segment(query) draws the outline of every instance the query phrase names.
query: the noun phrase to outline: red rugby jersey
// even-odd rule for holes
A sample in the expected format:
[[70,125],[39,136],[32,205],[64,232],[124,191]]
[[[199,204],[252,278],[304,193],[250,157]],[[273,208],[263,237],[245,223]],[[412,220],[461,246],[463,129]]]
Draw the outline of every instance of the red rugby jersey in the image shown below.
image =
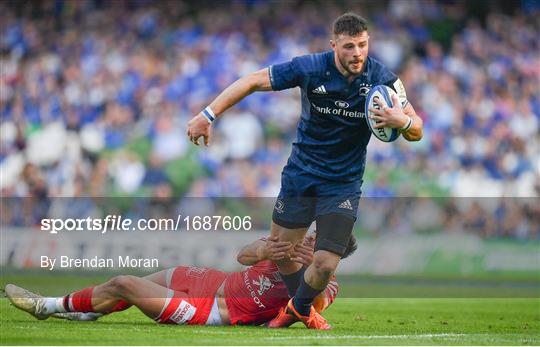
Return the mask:
[[[276,316],[280,308],[286,305],[289,299],[288,293],[286,287],[279,274],[277,266],[269,260],[265,260],[247,268],[244,271],[231,273],[225,281],[225,296],[231,322],[234,325],[259,325],[268,321]],[[334,277],[325,292],[328,298],[329,304],[333,302],[338,291],[338,286]]]

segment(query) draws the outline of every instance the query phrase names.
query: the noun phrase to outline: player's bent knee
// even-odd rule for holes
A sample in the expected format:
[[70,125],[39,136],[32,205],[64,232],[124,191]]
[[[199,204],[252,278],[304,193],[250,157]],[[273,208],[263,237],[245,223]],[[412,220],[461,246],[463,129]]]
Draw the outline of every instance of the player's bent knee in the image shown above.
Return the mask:
[[120,276],[116,276],[109,280],[108,284],[115,289],[120,289],[122,285],[124,280],[123,277],[125,276],[121,275]]
[[324,257],[314,257],[313,264],[314,269],[320,277],[329,277],[333,274],[337,267],[337,263],[332,259],[328,259]]
[[131,291],[136,287],[137,277],[129,275],[121,275],[114,277],[111,281],[112,285],[116,291],[116,292],[121,293],[123,294]]

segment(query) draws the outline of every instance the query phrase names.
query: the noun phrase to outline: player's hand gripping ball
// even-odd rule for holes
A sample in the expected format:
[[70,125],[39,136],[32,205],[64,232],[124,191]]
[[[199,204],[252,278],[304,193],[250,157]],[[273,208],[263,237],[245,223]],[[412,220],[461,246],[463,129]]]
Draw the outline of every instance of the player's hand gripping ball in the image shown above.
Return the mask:
[[375,125],[380,122],[371,118],[374,113],[369,110],[371,108],[379,110],[383,107],[383,103],[379,100],[383,100],[385,105],[388,107],[393,107],[392,96],[397,93],[390,87],[383,85],[377,85],[371,89],[366,98],[365,109],[365,118],[368,126],[373,135],[383,142],[391,142],[396,140],[400,134],[399,130],[396,128],[387,127],[375,128]]

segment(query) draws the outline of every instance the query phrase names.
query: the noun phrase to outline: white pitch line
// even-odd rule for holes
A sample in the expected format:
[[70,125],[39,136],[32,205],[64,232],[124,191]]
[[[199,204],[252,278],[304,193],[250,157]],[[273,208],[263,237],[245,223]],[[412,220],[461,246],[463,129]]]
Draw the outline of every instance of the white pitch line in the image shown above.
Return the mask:
[[443,338],[454,338],[467,336],[467,334],[451,333],[440,333],[438,334],[421,334],[399,335],[324,335],[302,336],[281,336],[267,337],[261,336],[256,338],[269,339],[277,339],[275,340],[284,339],[392,339],[421,338],[419,339],[436,338],[440,337]]

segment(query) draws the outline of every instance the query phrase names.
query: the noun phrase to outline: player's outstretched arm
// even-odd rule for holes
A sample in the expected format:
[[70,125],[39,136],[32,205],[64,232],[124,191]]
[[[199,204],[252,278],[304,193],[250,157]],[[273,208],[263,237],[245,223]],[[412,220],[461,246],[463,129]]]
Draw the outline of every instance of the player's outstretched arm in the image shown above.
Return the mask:
[[292,244],[289,242],[278,241],[278,237],[268,237],[270,238],[257,240],[243,248],[237,255],[237,261],[243,265],[250,266],[264,260],[280,260],[286,257],[292,248]]
[[198,145],[198,139],[202,136],[204,139],[204,143],[207,147],[211,138],[211,124],[218,116],[250,94],[257,91],[268,91],[272,90],[270,80],[268,67],[253,73],[252,73],[237,80],[229,86],[220,94],[216,98],[210,105],[194,117],[188,124],[187,134],[193,144]]

